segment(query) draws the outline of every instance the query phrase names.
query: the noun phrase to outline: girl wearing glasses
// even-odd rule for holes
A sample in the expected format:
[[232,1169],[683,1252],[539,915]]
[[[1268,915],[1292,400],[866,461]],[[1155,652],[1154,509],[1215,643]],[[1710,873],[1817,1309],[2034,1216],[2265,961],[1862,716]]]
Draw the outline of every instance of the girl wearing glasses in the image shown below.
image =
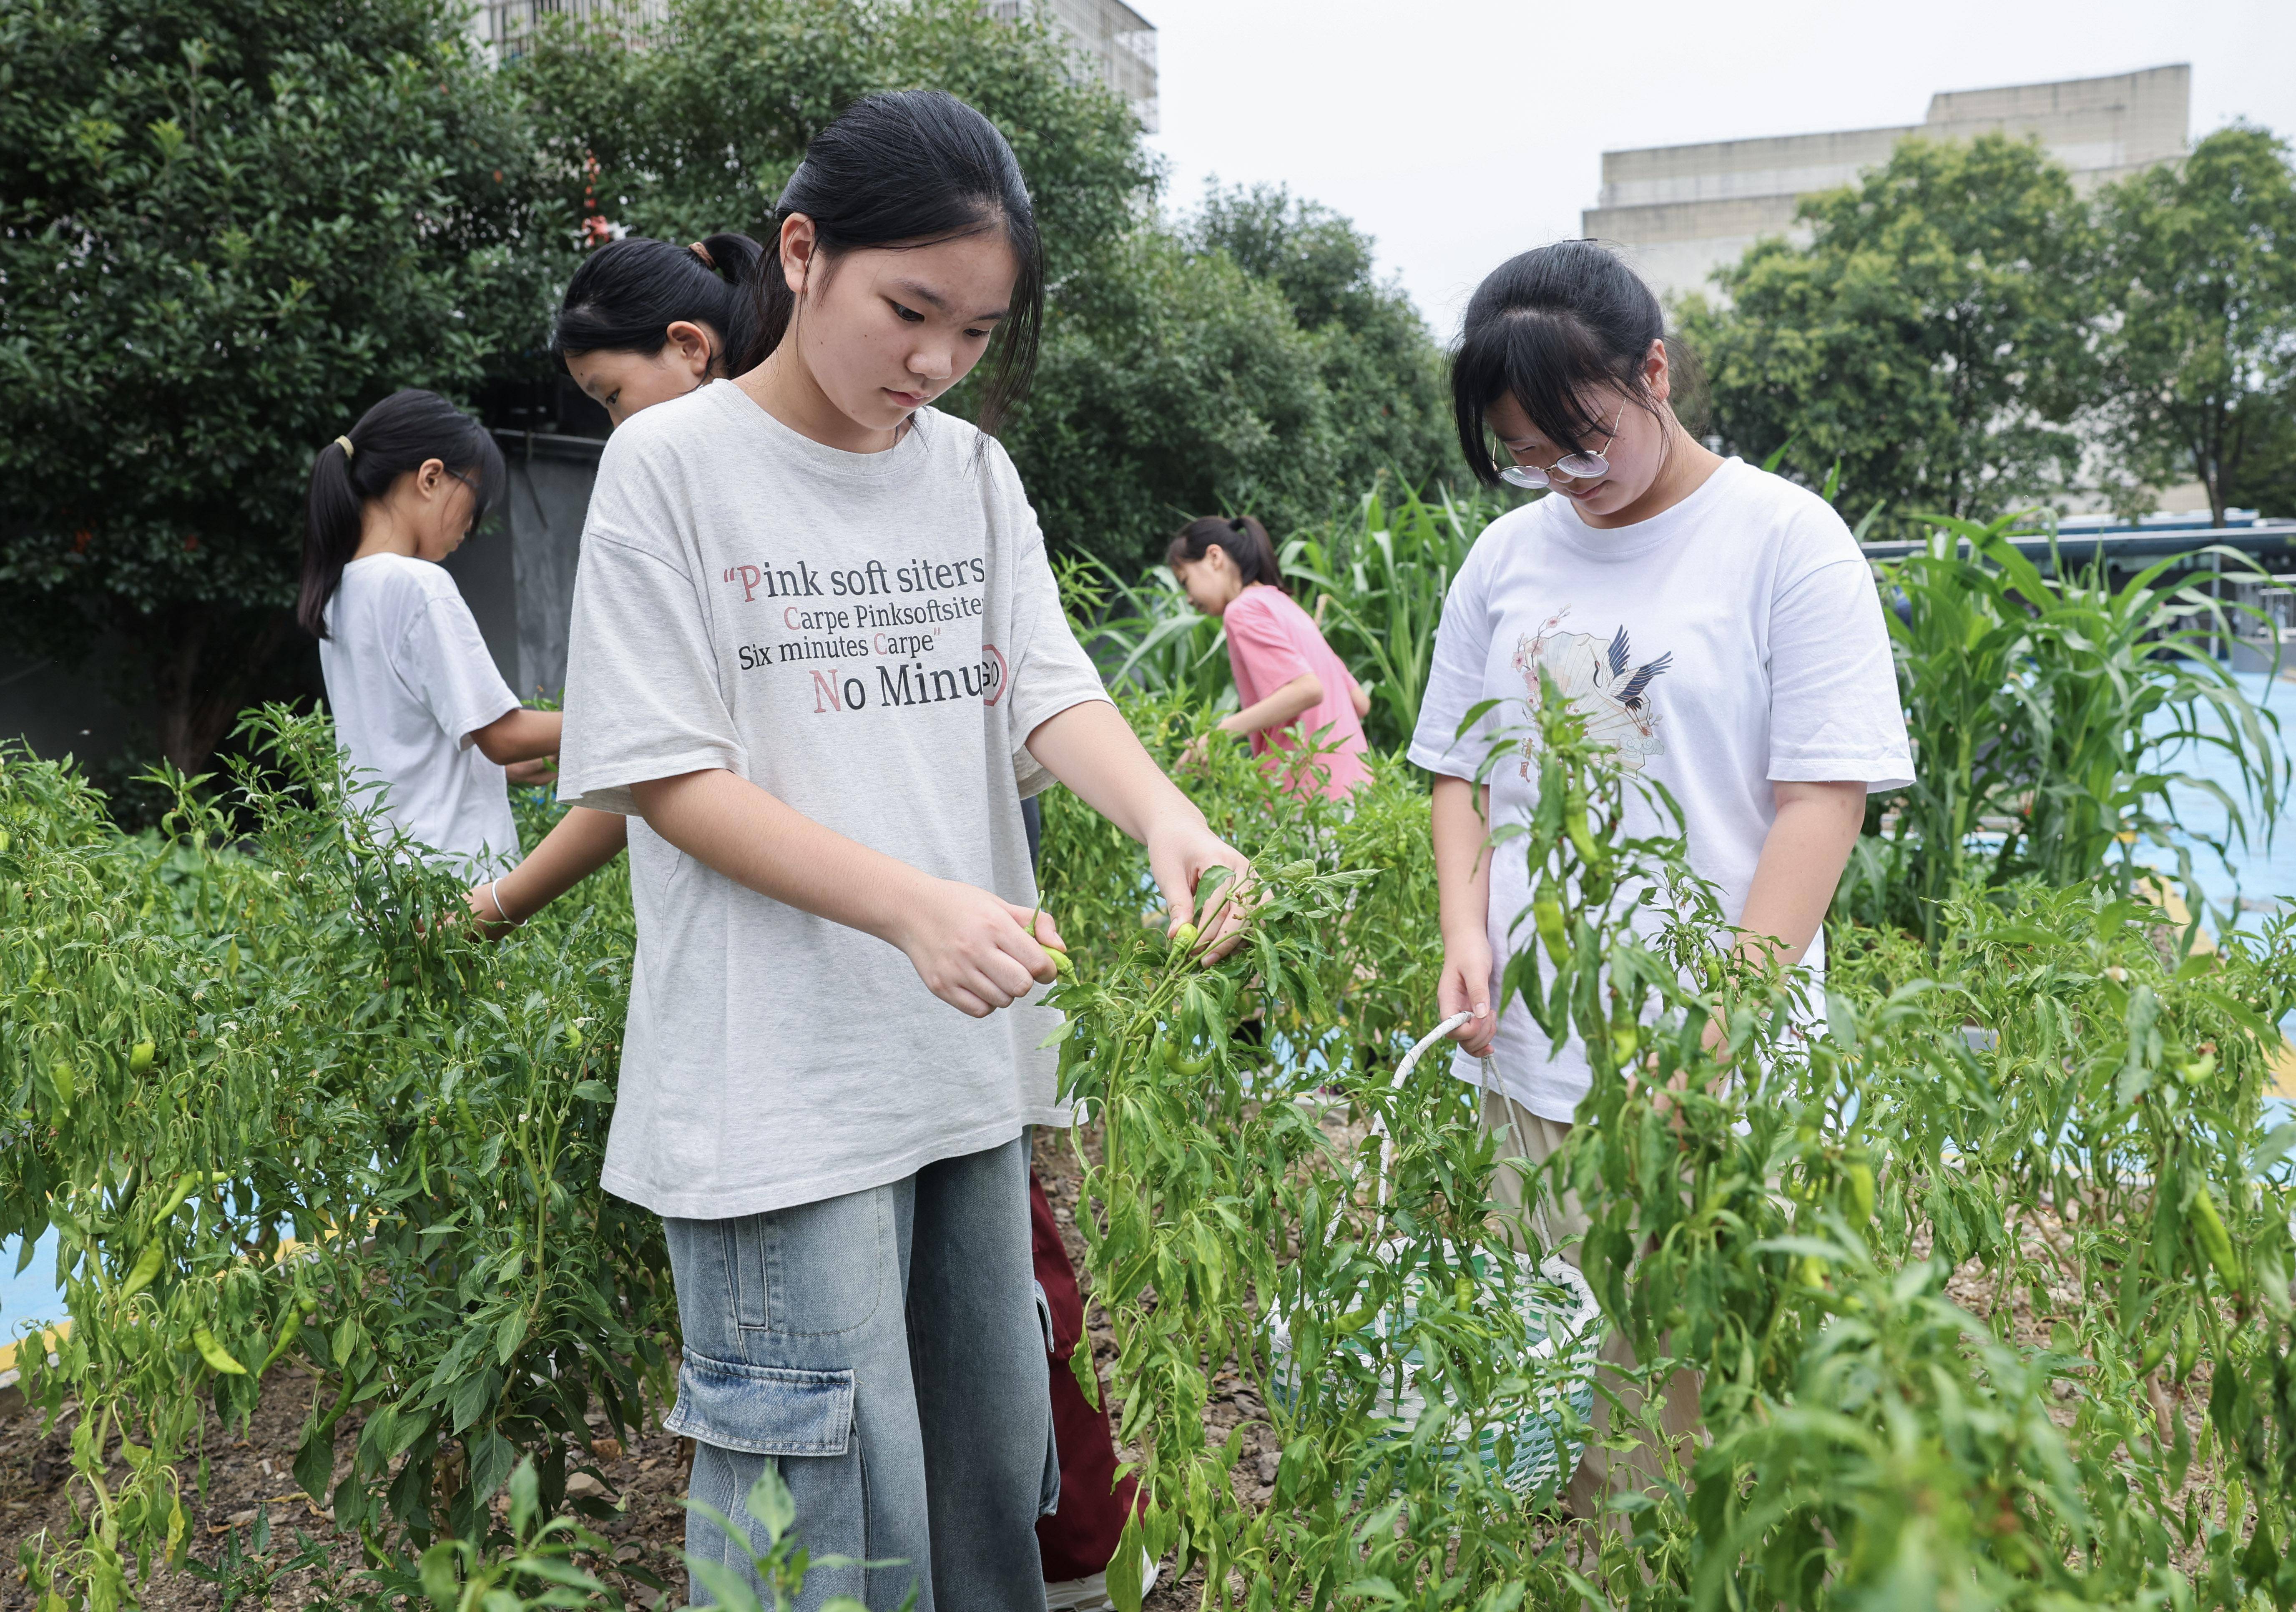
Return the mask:
[[505,474],[500,453],[477,421],[433,393],[409,389],[382,399],[318,454],[311,474],[298,621],[319,640],[325,687],[353,792],[421,854],[476,877],[504,871],[518,861],[519,841],[508,799],[506,769],[533,765],[558,752],[562,720],[557,714],[524,710],[499,673],[455,583],[439,564],[460,545],[496,497]]
[[[1869,568],[1841,518],[1812,491],[1704,447],[1677,419],[1688,357],[1665,336],[1660,304],[1637,276],[1603,246],[1578,240],[1525,252],[1489,274],[1470,302],[1452,369],[1456,420],[1464,457],[1476,478],[1549,494],[1495,520],[1481,535],[1447,594],[1411,758],[1433,773],[1433,831],[1445,950],[1439,1011],[1474,1015],[1456,1035],[1456,1072],[1473,1080],[1489,1058],[1484,1123],[1506,1133],[1501,1153],[1538,1165],[1562,1142],[1591,1081],[1583,1046],[1574,1039],[1555,1051],[1522,1011],[1499,1012],[1501,974],[1530,896],[1524,857],[1488,847],[1492,828],[1529,819],[1538,769],[1509,756],[1478,787],[1475,773],[1504,728],[1520,732],[1548,675],[1622,765],[1661,783],[1682,808],[1692,864],[1717,887],[1747,946],[1822,972],[1822,921],[1862,823],[1866,796],[1911,781],[1909,753],[1883,618]],[[1568,1495],[1575,1515],[1597,1515],[1619,1480],[1595,1438]],[[1567,1199],[1528,1216],[1547,1247],[1575,1259],[1585,1223]],[[1668,1395],[1669,1428],[1686,1431],[1696,1408],[1696,1388],[1678,1383]],[[1523,1177],[1502,1168],[1495,1183],[1503,1211],[1521,1214]],[[1663,831],[1632,790],[1623,836]],[[1500,701],[1461,734],[1471,709]]]

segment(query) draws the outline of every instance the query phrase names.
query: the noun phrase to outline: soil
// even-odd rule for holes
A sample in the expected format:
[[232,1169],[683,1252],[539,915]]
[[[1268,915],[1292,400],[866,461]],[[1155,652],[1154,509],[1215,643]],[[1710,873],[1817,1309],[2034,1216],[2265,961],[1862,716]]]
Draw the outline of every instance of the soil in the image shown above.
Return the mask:
[[[300,1551],[299,1533],[325,1549],[326,1564],[284,1574],[272,1585],[269,1606],[296,1608],[364,1588],[357,1539],[335,1531],[330,1515],[310,1502],[288,1476],[314,1384],[308,1371],[280,1367],[267,1376],[258,1410],[244,1435],[209,1420],[204,1434],[206,1471],[196,1458],[180,1465],[195,1559],[213,1567],[233,1534],[248,1552],[258,1507],[266,1512],[271,1532],[266,1570],[281,1568]],[[610,1519],[586,1519],[606,1551],[578,1559],[638,1608],[675,1608],[684,1601],[684,1440],[654,1430],[635,1436],[625,1448],[602,1432],[592,1450],[603,1485],[597,1497],[615,1509]],[[74,1529],[67,1451],[75,1413],[69,1405],[52,1429],[11,1390],[0,1398],[0,1612],[34,1606],[16,1563],[19,1544]],[[1229,1375],[1217,1380],[1206,1416],[1208,1436],[1218,1443],[1242,1424],[1245,1448],[1234,1477],[1239,1501],[1259,1506],[1271,1494],[1277,1452],[1254,1391]],[[1104,1380],[1115,1350],[1106,1317],[1091,1303],[1074,1216],[1080,1182],[1066,1137],[1040,1132],[1035,1162],[1087,1296],[1087,1329]],[[1997,1293],[1974,1264],[1956,1272],[1949,1286],[1954,1298],[1979,1315],[2006,1308],[2017,1343],[2045,1345],[2062,1309],[2069,1319],[2074,1295],[2045,1288],[2048,1309],[2037,1312],[2029,1289]],[[189,1572],[158,1571],[138,1592],[152,1612],[183,1612],[222,1605],[219,1587]],[[2181,1411],[2197,1440],[2205,1416],[2206,1366],[2189,1385],[2154,1402],[2161,1421]],[[1198,1605],[1203,1587],[1200,1567],[1180,1579],[1160,1581],[1145,1603],[1154,1612],[1175,1612]],[[2070,1232],[2048,1216],[2035,1216],[2021,1228],[2033,1254],[2070,1244]],[[2069,1396],[2055,1408],[2055,1420],[2070,1428],[2075,1408]],[[358,1423],[352,1420],[338,1439],[339,1450],[354,1449]],[[631,1575],[635,1568],[670,1585],[668,1594]],[[1338,1139],[1340,1117],[1325,1120]]]

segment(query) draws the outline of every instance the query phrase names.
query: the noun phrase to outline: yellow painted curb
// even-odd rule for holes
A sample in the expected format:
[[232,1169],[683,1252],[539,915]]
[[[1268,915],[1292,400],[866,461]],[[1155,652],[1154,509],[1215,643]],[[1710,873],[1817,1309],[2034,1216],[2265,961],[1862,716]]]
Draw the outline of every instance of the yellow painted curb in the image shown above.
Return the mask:
[[[70,1335],[71,1322],[67,1319],[54,1329],[42,1332],[41,1339],[47,1352],[53,1353],[60,1343]],[[15,1368],[20,1342],[0,1343],[0,1372],[8,1372]]]
[[[2179,929],[2191,926],[2192,919],[2190,910],[2165,877],[2141,879],[2136,883],[2137,893],[2154,902]],[[2283,1099],[2296,1100],[2296,1045],[2284,1038],[2268,1063],[2273,1077],[2267,1094]],[[2195,954],[2212,954],[2218,949],[2212,937],[2203,929],[2194,937],[2193,950]]]

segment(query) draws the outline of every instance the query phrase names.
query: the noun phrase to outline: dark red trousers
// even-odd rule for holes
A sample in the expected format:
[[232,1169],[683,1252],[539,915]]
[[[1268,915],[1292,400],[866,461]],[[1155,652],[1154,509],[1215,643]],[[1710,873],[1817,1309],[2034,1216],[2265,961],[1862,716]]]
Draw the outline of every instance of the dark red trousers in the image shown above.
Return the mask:
[[1118,1460],[1105,1412],[1090,1404],[1074,1377],[1070,1357],[1084,1342],[1084,1313],[1078,1281],[1044,1190],[1032,1170],[1029,1177],[1034,1273],[1048,1297],[1055,1344],[1050,1362],[1050,1395],[1061,1472],[1059,1510],[1037,1523],[1045,1577],[1054,1583],[1103,1573],[1114,1556],[1123,1528],[1136,1504],[1136,1483],[1130,1476],[1117,1481]]

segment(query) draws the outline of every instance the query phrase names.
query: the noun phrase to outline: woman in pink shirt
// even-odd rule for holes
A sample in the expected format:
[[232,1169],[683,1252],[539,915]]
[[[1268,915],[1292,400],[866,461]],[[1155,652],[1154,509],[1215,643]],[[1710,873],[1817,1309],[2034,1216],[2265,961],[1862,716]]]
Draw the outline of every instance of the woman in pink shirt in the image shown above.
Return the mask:
[[1369,777],[1362,722],[1371,700],[1328,645],[1313,619],[1287,594],[1270,538],[1259,521],[1248,516],[1232,520],[1208,517],[1193,521],[1171,540],[1166,560],[1194,606],[1224,622],[1231,668],[1242,708],[1217,724],[1220,732],[1250,738],[1254,755],[1266,756],[1273,749],[1314,751],[1290,767],[1288,781],[1294,790],[1343,798]]

